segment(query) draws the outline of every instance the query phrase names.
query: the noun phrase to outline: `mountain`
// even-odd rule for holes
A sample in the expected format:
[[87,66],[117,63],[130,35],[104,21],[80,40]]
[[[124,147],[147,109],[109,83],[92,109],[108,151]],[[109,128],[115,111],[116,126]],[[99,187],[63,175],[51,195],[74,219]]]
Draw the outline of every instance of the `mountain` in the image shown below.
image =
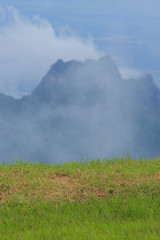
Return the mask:
[[20,158],[26,161],[41,161],[53,163],[77,160],[85,156],[97,158],[110,157],[117,155],[123,155],[128,152],[135,157],[153,157],[160,154],[160,91],[154,82],[152,76],[146,75],[138,79],[131,79],[123,80],[113,59],[108,55],[96,61],[91,59],[82,62],[73,60],[68,62],[64,62],[60,60],[53,64],[48,72],[32,93],[17,100],[12,97],[0,94],[0,162],[9,162]]

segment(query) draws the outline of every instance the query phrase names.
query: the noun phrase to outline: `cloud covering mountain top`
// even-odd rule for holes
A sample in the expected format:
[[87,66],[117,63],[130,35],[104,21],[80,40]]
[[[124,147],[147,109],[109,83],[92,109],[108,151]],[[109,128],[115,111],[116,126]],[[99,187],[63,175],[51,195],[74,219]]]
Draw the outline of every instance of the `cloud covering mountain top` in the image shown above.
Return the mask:
[[25,94],[33,89],[44,75],[52,63],[61,58],[67,61],[72,59],[83,60],[89,57],[95,59],[97,59],[100,55],[90,39],[84,41],[78,36],[74,35],[72,31],[68,32],[62,32],[57,34],[54,29],[48,21],[37,16],[33,17],[31,20],[19,14],[15,8],[11,7],[3,10],[3,23],[0,27],[0,92],[6,94],[15,96],[20,95],[20,96]]

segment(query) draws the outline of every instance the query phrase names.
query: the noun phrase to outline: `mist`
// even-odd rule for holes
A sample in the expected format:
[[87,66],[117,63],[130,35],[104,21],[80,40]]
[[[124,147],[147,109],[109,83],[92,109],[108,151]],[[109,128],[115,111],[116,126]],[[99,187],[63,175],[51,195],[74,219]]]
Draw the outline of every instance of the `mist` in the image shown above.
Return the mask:
[[53,64],[48,72],[34,91],[29,95],[17,100],[10,98],[5,109],[1,109],[1,125],[0,153],[1,162],[11,162],[16,159],[22,159],[25,161],[37,162],[38,161],[47,162],[52,164],[79,160],[82,158],[100,158],[118,156],[123,156],[128,152],[133,152],[134,147],[135,133],[133,129],[133,122],[132,118],[133,114],[128,105],[126,105],[125,92],[123,85],[124,81],[121,76],[115,63],[110,57],[106,56],[98,60],[74,61],[65,62],[60,60]]
[[60,60],[53,64],[32,93],[19,99],[15,99],[11,97],[1,94],[0,99],[0,162],[10,163],[17,159],[33,162],[46,162],[51,164],[69,162],[83,159],[100,158],[112,158],[116,156],[122,157],[129,153],[135,157],[152,157],[159,154],[159,141],[157,141],[159,129],[160,103],[160,92],[154,83],[152,76],[148,75],[135,79],[123,79],[113,59],[107,55],[97,60],[89,59],[82,61],[77,61],[73,60],[65,62]]
[[34,162],[40,161],[52,164],[79,160],[83,158],[108,158],[116,156],[123,156],[129,153],[135,157],[154,157],[160,153],[159,139],[160,125],[160,92],[151,76],[132,68],[118,68],[114,60],[110,57],[97,50],[91,39],[82,40],[69,29],[56,32],[48,21],[37,16],[30,19],[19,14],[16,9],[10,7],[6,9],[1,9],[0,40],[0,130],[0,162],[10,163],[17,159]]

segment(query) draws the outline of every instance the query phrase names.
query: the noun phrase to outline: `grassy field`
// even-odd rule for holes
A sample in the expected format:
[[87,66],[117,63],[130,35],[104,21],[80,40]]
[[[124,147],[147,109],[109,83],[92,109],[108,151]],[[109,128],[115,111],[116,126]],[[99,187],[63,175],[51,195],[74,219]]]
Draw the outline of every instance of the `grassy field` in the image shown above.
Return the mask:
[[39,239],[70,240],[93,240],[100,239],[112,240],[135,239],[141,240],[160,239],[160,159],[148,160],[141,160],[137,161],[129,158],[98,161],[74,162],[70,164],[57,165],[35,164],[18,162],[14,164],[0,166],[0,239],[5,240],[16,239],[35,240]]

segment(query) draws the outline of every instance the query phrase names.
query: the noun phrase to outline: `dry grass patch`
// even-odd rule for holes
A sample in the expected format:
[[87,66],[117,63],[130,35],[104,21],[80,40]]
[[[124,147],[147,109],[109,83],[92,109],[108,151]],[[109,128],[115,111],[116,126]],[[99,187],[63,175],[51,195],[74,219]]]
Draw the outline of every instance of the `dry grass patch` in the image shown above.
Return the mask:
[[153,161],[148,162],[126,161],[116,162],[88,163],[84,165],[80,164],[75,166],[69,165],[65,167],[61,166],[50,166],[29,164],[27,165],[22,163],[18,165],[1,166],[0,171],[0,202],[4,202],[10,200],[15,201],[19,201],[19,199],[27,201],[31,201],[35,199],[58,201],[69,200],[74,201],[76,200],[81,201],[90,197],[94,197],[106,199],[110,196],[115,196],[121,193],[126,194],[131,192],[140,193],[152,194],[154,193],[159,194],[160,190],[158,186],[160,185],[160,166],[159,161]]

